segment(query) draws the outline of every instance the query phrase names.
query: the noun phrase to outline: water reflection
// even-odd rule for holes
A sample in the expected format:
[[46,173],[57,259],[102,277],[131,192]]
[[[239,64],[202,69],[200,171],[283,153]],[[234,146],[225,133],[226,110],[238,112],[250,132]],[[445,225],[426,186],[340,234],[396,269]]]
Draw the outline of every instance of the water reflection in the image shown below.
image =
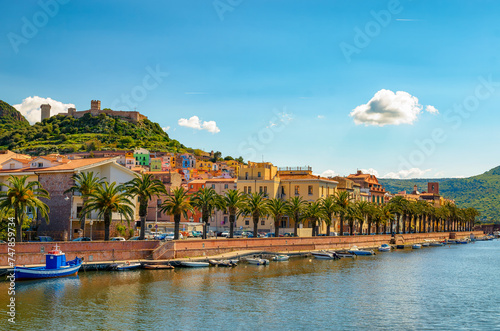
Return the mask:
[[[217,268],[158,270],[144,270],[125,272],[84,272],[77,277],[35,282],[19,283],[17,294],[18,329],[90,329],[94,328],[118,330],[167,329],[229,329],[233,330],[264,329],[286,329],[293,330],[318,328],[341,330],[364,329],[392,329],[403,330],[426,329],[450,330],[461,329],[500,329],[498,307],[500,295],[494,284],[500,270],[500,242],[494,241],[459,246],[427,248],[416,251],[402,250],[365,257],[335,261],[324,261],[305,258],[293,259],[285,263],[272,263],[268,266],[257,266],[241,264],[235,268]],[[0,302],[7,300],[7,283],[0,283]]]

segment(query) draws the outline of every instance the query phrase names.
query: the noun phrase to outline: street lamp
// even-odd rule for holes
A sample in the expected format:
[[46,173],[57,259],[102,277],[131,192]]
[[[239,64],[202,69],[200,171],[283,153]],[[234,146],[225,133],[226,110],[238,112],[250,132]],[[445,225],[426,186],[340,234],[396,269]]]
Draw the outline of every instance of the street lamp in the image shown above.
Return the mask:
[[[70,206],[70,218],[69,216],[70,224],[70,228],[69,239],[71,242],[72,236],[72,213],[73,199],[73,195],[71,195],[71,199]],[[67,201],[69,201],[70,199],[68,196],[65,196],[64,200]]]

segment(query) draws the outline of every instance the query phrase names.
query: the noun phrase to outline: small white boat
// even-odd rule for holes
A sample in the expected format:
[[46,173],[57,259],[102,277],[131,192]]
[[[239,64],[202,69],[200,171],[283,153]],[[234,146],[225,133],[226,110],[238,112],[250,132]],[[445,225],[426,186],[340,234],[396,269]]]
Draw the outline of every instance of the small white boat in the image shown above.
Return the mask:
[[421,249],[422,245],[420,244],[413,244],[412,247],[412,249]]
[[247,258],[246,260],[249,264],[258,265],[269,265],[269,260],[265,259],[255,258]]
[[377,249],[381,252],[387,252],[391,251],[391,246],[387,244],[383,244]]
[[289,256],[287,255],[277,255],[272,258],[273,261],[287,261],[289,260]]
[[444,243],[440,242],[430,242],[429,246],[436,247],[440,246],[444,246]]
[[349,252],[354,254],[357,255],[374,255],[374,254],[373,250],[361,250],[356,246],[352,246]]
[[182,266],[187,267],[195,267],[193,268],[202,267],[208,267],[210,264],[208,262],[204,262],[186,261],[182,261],[181,264]]
[[114,266],[114,270],[122,271],[129,270],[137,269],[141,267],[141,263],[133,263],[126,261],[128,262],[124,263],[117,264]]
[[317,259],[320,259],[331,260],[335,259],[335,257],[332,253],[324,251],[319,251],[321,252],[314,252],[310,253]]

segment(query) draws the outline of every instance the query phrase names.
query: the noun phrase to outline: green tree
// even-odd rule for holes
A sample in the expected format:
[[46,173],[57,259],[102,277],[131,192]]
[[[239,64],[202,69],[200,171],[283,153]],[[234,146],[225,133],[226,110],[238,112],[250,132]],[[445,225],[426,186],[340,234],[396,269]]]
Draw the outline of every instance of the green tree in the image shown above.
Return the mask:
[[213,188],[204,187],[204,188],[199,189],[191,199],[191,205],[201,212],[202,216],[202,221],[204,224],[202,239],[207,239],[207,231],[209,219],[213,212],[217,209],[223,209],[223,203],[219,196]]
[[338,213],[340,217],[340,235],[343,235],[344,231],[344,226],[345,216],[349,206],[350,206],[352,199],[352,198],[349,192],[345,191],[337,191],[334,197],[335,204],[337,205],[338,209]]
[[153,196],[158,196],[161,194],[166,194],[165,187],[161,181],[157,179],[151,174],[144,173],[137,176],[130,181],[126,183],[126,187],[130,195],[137,197],[139,205],[139,216],[141,220],[140,240],[144,240],[145,237],[146,221],[148,205]]
[[286,214],[286,203],[284,200],[277,198],[272,198],[274,199],[267,200],[267,209],[270,215],[273,217],[275,230],[275,237],[279,237],[279,234],[280,222],[285,214]]
[[180,227],[181,216],[188,217],[188,212],[193,212],[194,210],[189,200],[188,192],[182,187],[177,187],[170,191],[167,197],[163,203],[160,211],[168,215],[172,215],[174,218],[174,240],[179,239],[179,235]]
[[99,218],[103,217],[105,229],[105,241],[109,240],[110,231],[110,227],[112,220],[112,213],[120,213],[129,223],[134,217],[133,202],[130,200],[132,199],[125,185],[118,185],[114,182],[110,184],[107,182],[103,182],[89,197],[86,204],[81,212],[86,214],[97,210]]
[[318,234],[318,221],[320,221],[324,216],[324,214],[321,208],[321,202],[319,201],[315,201],[310,203],[309,204],[306,208],[305,214],[306,218],[310,220],[311,221],[312,231],[312,236],[317,236]]
[[[221,197],[224,207],[227,211],[229,215],[230,229],[229,238],[233,238],[234,232],[234,226],[236,219],[241,213],[245,206],[245,197],[242,192],[235,189],[226,191],[225,195]],[[254,235],[257,237],[257,234]]]
[[[89,198],[102,184],[105,178],[100,178],[96,176],[93,172],[81,172],[74,174],[71,178],[74,183],[69,189],[64,192],[64,194],[70,193],[72,194],[79,193],[82,197],[83,202],[83,206],[85,206]],[[85,220],[89,213],[83,213],[82,211],[81,215],[77,215],[80,217],[80,227],[83,233],[85,233]]]
[[37,213],[42,217],[44,217],[47,223],[49,222],[49,207],[42,201],[39,199],[50,199],[49,193],[44,189],[43,189],[39,181],[33,181],[27,182],[29,176],[15,177],[11,175],[7,180],[7,184],[0,182],[0,186],[6,186],[8,191],[0,191],[0,209],[13,209],[14,213],[14,220],[16,231],[16,242],[22,242],[22,227],[25,219],[27,207],[28,208]]
[[253,221],[254,229],[253,227],[254,236],[257,236],[258,232],[258,223],[260,218],[265,216],[268,214],[268,210],[267,206],[266,199],[262,193],[255,192],[246,196],[245,207],[245,214],[251,215]]
[[322,198],[321,203],[320,207],[323,212],[325,217],[324,216],[327,231],[326,235],[330,237],[331,231],[331,226],[333,225],[333,221],[334,215],[338,212],[339,208],[337,204],[335,202],[334,196],[330,195],[323,199]]
[[298,233],[298,224],[302,221],[304,212],[307,206],[307,202],[300,196],[296,196],[289,198],[286,202],[286,214],[293,220],[294,224],[294,236],[297,237]]

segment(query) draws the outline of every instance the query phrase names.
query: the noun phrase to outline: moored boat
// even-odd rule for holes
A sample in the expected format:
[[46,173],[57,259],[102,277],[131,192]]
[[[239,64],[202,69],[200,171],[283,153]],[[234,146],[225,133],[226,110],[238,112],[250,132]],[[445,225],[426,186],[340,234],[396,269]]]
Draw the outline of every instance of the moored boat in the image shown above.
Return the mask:
[[132,263],[128,261],[124,263],[119,263],[114,265],[113,268],[113,270],[121,271],[132,270],[137,269],[141,267],[141,263]]
[[338,257],[342,258],[347,257],[352,258],[356,257],[356,255],[346,250],[340,250],[342,251],[337,251],[335,252]]
[[429,246],[430,245],[432,247],[444,246],[444,243],[436,241],[434,242],[430,242]]
[[255,258],[247,258],[246,260],[249,264],[258,265],[269,265],[269,260],[265,259]]
[[204,262],[186,261],[182,261],[181,264],[182,266],[187,267],[192,267],[196,268],[201,267],[208,267],[210,264],[208,262]]
[[383,244],[377,249],[381,252],[387,252],[391,251],[391,246],[387,244]]
[[46,254],[46,265],[43,267],[27,267],[15,266],[14,271],[16,280],[38,279],[70,276],[77,275],[78,272],[82,264],[82,259],[77,257],[74,260],[66,261],[65,253],[62,252],[57,245],[54,249],[50,251]]
[[273,261],[287,261],[289,260],[289,256],[287,255],[277,255],[272,258]]
[[317,252],[312,252],[311,254],[317,259],[319,259],[332,260],[336,258],[334,254],[330,252],[324,251],[321,251]]
[[230,260],[215,260],[211,259],[210,261],[209,259],[209,264],[213,266],[224,267],[234,267],[238,264]]
[[356,255],[374,255],[374,254],[373,250],[361,250],[356,246],[352,246],[350,250],[348,251]]
[[164,269],[174,269],[174,266],[173,266],[169,264],[144,264],[142,267],[145,269],[155,270]]
[[423,246],[420,244],[413,244],[412,247],[412,249],[419,249]]

